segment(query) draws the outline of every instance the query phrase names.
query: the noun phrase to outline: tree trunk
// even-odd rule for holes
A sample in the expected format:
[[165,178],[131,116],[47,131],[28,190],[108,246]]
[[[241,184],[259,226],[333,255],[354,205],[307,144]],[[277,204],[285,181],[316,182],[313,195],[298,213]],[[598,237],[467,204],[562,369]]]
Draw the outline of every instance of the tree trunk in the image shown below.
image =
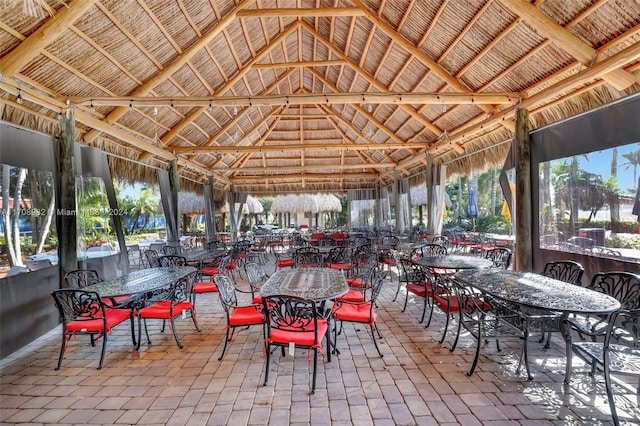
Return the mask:
[[39,239],[37,244],[36,253],[42,252],[44,245],[49,234],[51,223],[54,215],[55,205],[55,192],[52,190],[51,198],[48,207],[46,215],[42,225],[42,228]]
[[608,201],[610,209],[610,216],[612,231],[614,228],[614,224],[620,221],[620,214],[618,194],[617,187],[617,177],[618,163],[617,165],[618,149],[614,147],[612,151],[611,173],[611,177],[615,178],[616,188],[612,188],[611,195],[607,201]]
[[27,175],[27,169],[23,168],[20,168],[16,184],[14,199],[14,210],[13,233],[14,243],[15,261],[17,266],[23,266],[21,250],[21,246],[19,226],[19,220],[22,198],[22,191]]
[[10,204],[10,173],[11,167],[8,165],[2,165],[2,192],[3,208],[2,223],[5,234],[5,244],[7,248],[7,253],[9,257],[9,266],[16,266],[16,257],[13,243]]

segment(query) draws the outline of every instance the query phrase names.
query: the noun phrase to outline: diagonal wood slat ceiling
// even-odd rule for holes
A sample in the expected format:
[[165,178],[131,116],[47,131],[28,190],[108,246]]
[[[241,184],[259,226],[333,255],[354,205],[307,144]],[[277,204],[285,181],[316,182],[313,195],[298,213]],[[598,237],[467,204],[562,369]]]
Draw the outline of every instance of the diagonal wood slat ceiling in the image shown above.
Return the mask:
[[131,162],[114,173],[132,179],[140,178],[144,165],[166,168],[169,161],[177,158],[181,175],[189,182],[207,182],[211,176],[218,187],[257,194],[302,191],[340,191],[385,185],[397,178],[423,172],[429,154],[435,164],[448,163],[451,171],[464,173],[487,164],[502,164],[515,128],[514,113],[518,107],[528,108],[535,128],[635,92],[640,88],[640,3],[636,0],[534,0],[88,0],[48,1],[55,15],[33,18],[22,13],[22,1],[0,0],[0,118],[40,130],[54,128],[59,113],[72,108],[80,140]]

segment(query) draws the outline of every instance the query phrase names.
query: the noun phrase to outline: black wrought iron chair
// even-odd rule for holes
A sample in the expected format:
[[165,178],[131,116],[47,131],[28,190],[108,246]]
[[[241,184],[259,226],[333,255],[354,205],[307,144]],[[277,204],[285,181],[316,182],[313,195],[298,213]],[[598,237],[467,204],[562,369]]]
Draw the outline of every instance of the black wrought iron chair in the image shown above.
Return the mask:
[[[640,275],[627,272],[617,271],[610,272],[602,272],[594,274],[588,288],[608,295],[617,299],[620,303],[623,309],[629,311],[640,309]],[[589,336],[593,342],[599,337],[603,337],[607,331],[608,323],[608,316],[586,315],[577,315],[568,318],[566,320],[573,330],[579,333],[580,337]],[[570,347],[567,345],[567,364],[569,367],[571,363],[570,354]]]
[[[588,364],[592,366],[591,372],[592,376],[597,368],[603,371],[607,395],[613,421],[616,426],[621,423],[616,408],[614,390],[611,375],[631,376],[640,378],[640,309],[627,309],[623,308],[607,318],[607,327],[605,334],[604,342],[588,341],[571,342],[567,354],[568,358],[565,376],[565,383],[569,385],[572,371],[571,364],[571,355],[576,354]],[[640,380],[635,392],[640,392]],[[622,399],[628,404],[630,400]]]
[[74,288],[56,290],[51,293],[59,312],[62,324],[62,341],[57,365],[54,369],[58,370],[61,366],[64,354],[69,340],[79,334],[86,334],[90,336],[91,345],[96,346],[96,338],[102,337],[102,346],[100,359],[97,369],[102,369],[108,337],[111,333],[111,329],[129,319],[132,323],[133,330],[133,317],[131,309],[121,309],[113,308],[104,303],[97,293]]
[[259,293],[262,286],[265,283],[269,277],[266,273],[264,269],[259,263],[253,262],[247,262],[244,266],[245,273],[247,277],[247,280],[250,288],[250,292],[252,296],[252,303],[257,304],[262,304],[262,298]]
[[[236,327],[245,327],[264,324],[264,317],[262,304],[239,305],[236,293],[236,289],[233,281],[228,274],[219,274],[214,277],[215,282],[220,296],[220,300],[226,315],[227,321],[225,343],[221,354],[218,359],[219,361],[223,359],[225,353],[229,342],[233,339]],[[245,266],[252,264],[248,263]]]
[[[548,261],[543,270],[542,275],[572,284],[580,286],[582,277],[584,273],[584,269],[580,263],[570,260]],[[541,343],[545,341],[546,334],[546,342],[543,348],[548,349],[550,345],[551,332],[555,332],[560,331],[560,326],[561,314],[550,314],[547,312],[537,311],[534,316],[530,311],[529,315],[531,320],[534,321],[538,328],[542,331],[542,336],[539,342]]]
[[175,255],[166,255],[164,256],[159,256],[158,259],[161,267],[171,267],[184,266],[188,266],[185,256]]
[[298,249],[294,255],[294,266],[298,268],[301,267],[316,267],[320,268],[324,266],[324,258],[317,248],[313,247],[305,248]]
[[[433,286],[432,277],[427,275],[426,269],[410,259],[402,257],[400,260],[401,273],[399,277],[399,283],[404,283],[406,292],[405,299],[402,311],[405,312],[408,302],[409,292],[419,297],[423,298],[423,307],[420,322],[424,321],[428,306],[432,313],[431,299],[433,295]],[[427,326],[430,324],[431,314],[430,314]]]
[[103,281],[99,276],[97,270],[85,269],[77,269],[79,270],[68,271],[64,276],[64,280],[68,288],[77,289],[83,289],[89,285],[97,283]]
[[[516,372],[517,374],[524,363],[528,379],[532,378],[528,361],[528,329],[526,320],[519,311],[504,303],[461,283],[450,276],[438,276],[438,286],[445,286],[448,292],[452,291],[456,295],[456,299],[450,299],[450,310],[458,313],[459,317],[455,339],[451,347],[451,351],[455,350],[460,334],[461,328],[465,328],[475,340],[475,355],[467,375],[471,376],[474,372],[478,362],[481,348],[484,342],[490,339],[496,339],[498,351],[501,351],[500,342],[507,340],[521,342],[521,351]],[[440,304],[438,297],[438,291],[436,288],[435,303]],[[444,331],[443,338],[446,333],[447,324]]]
[[418,248],[414,251],[415,257],[432,257],[443,256],[447,255],[447,247],[440,244],[428,243]]
[[159,255],[157,251],[155,250],[149,249],[144,252],[147,264],[150,268],[156,267],[160,267],[160,263],[158,259]]
[[165,255],[179,255],[181,251],[181,250],[180,246],[166,245],[162,248],[162,253]]
[[[383,357],[378,344],[375,334],[377,333],[379,338],[383,338],[376,324],[377,317],[376,306],[376,301],[381,290],[387,271],[383,271],[372,267],[369,271],[370,278],[366,280],[372,284],[363,288],[364,297],[362,301],[349,301],[344,298],[340,298],[336,300],[332,309],[332,317],[334,320],[334,345],[337,345],[337,337],[342,331],[343,322],[348,322],[366,324],[370,326],[372,338],[377,351],[380,357]],[[338,331],[337,321],[340,321],[340,331]],[[339,352],[336,347],[337,354]]]
[[281,347],[284,356],[285,348],[301,348],[313,351],[313,367],[311,393],[315,393],[317,372],[318,351],[322,351],[322,339],[326,340],[327,361],[331,361],[329,322],[320,315],[319,308],[315,301],[291,296],[275,295],[263,298],[263,309],[266,314],[265,359],[265,376],[264,385],[267,386],[272,346]]
[[141,323],[143,322],[148,344],[152,343],[151,342],[147,326],[147,319],[159,319],[163,320],[163,326],[161,332],[164,332],[166,322],[169,322],[169,326],[173,334],[175,340],[179,348],[184,348],[177,333],[174,319],[189,312],[197,332],[201,331],[196,318],[196,313],[192,297],[192,293],[196,278],[197,273],[194,273],[178,281],[157,296],[156,302],[142,308],[137,311],[138,323],[138,338],[137,349],[139,349],[141,344]]
[[505,269],[509,269],[512,259],[512,253],[510,249],[503,247],[495,247],[485,251],[485,257],[493,262],[493,267]]
[[584,268],[580,263],[569,260],[561,260],[557,261],[553,261],[546,263],[542,273],[542,275],[576,285],[581,285],[581,280],[584,273]]

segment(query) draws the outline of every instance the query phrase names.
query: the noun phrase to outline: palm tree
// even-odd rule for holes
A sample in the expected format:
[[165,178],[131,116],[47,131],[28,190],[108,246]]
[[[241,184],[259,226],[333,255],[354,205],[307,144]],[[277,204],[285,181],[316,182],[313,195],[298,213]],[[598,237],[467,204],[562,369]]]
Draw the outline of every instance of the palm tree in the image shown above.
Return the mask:
[[640,149],[621,155],[628,161],[620,166],[625,167],[625,170],[629,168],[629,167],[633,167],[633,182],[637,182],[637,169],[640,164]]

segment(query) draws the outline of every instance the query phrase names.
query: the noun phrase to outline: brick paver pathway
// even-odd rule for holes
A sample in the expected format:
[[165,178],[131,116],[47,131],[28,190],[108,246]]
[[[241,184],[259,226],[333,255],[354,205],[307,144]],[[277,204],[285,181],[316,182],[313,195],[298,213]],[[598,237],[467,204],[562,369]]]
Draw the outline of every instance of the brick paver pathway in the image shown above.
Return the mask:
[[[506,342],[499,353],[492,341],[483,350],[477,370],[471,378],[465,375],[473,356],[472,338],[464,335],[454,353],[449,351],[451,339],[438,344],[444,322],[442,312],[436,312],[429,329],[418,323],[422,301],[410,298],[408,310],[402,313],[403,292],[394,303],[395,283],[387,283],[379,302],[379,326],[384,338],[379,341],[384,357],[378,358],[367,326],[347,324],[336,342],[341,352],[330,363],[319,361],[317,393],[310,395],[310,364],[306,351],[296,350],[295,358],[274,353],[268,386],[262,386],[264,362],[260,327],[237,330],[223,361],[218,361],[224,338],[225,317],[215,294],[198,296],[197,313],[202,332],[196,332],[191,321],[178,319],[178,330],[185,349],[179,350],[168,330],[161,334],[159,321],[150,321],[151,346],[144,343],[138,353],[131,345],[128,323],[117,327],[109,338],[103,370],[96,370],[100,348],[92,348],[85,336],[71,341],[60,371],[54,371],[59,349],[60,327],[0,362],[0,424],[66,424],[285,425],[569,425],[610,424],[610,416],[601,373],[589,378],[586,368],[576,359],[575,373],[569,386],[563,386],[564,350],[559,337],[555,337],[549,350],[544,351],[536,338],[532,338],[530,355],[534,381],[514,373],[520,345]],[[640,424],[640,416],[634,384],[617,382],[616,387],[619,416],[629,424]]]

